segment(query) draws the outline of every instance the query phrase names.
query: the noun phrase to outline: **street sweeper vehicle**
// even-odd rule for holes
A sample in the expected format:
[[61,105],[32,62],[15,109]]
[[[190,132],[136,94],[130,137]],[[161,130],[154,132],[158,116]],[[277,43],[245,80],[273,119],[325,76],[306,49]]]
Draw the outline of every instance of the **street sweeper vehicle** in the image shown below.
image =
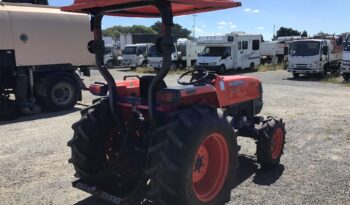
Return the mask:
[[[74,187],[110,201],[115,204],[141,204],[146,200],[154,204],[173,205],[223,205],[230,200],[230,192],[233,187],[238,164],[237,157],[239,149],[237,142],[237,135],[253,138],[257,141],[257,160],[265,169],[279,165],[285,142],[285,125],[282,119],[257,116],[263,106],[263,93],[261,81],[253,77],[241,76],[220,76],[202,69],[188,71],[178,78],[179,86],[168,86],[164,80],[170,68],[171,62],[171,54],[174,49],[172,35],[173,16],[189,14],[238,7],[241,3],[227,0],[76,0],[72,6],[64,7],[65,11],[88,13],[92,14],[91,23],[95,38],[90,44],[90,50],[95,53],[98,68],[107,83],[97,83],[90,86],[90,90],[93,94],[104,96],[94,101],[92,106],[81,111],[82,118],[72,126],[75,136],[67,143],[71,148],[72,156],[69,162],[73,164],[78,180],[73,182]],[[163,58],[162,67],[155,76],[125,76],[123,81],[115,81],[103,63],[104,44],[102,38],[101,21],[104,15],[136,17],[161,17],[163,25],[162,35],[156,42],[157,47]]]
[[[14,1],[17,3],[6,3],[0,1],[0,23],[1,27],[0,32],[0,119],[14,114],[16,110],[25,115],[39,112],[39,106],[45,107],[50,110],[55,111],[69,109],[73,107],[78,101],[82,99],[82,90],[85,86],[78,73],[83,73],[89,76],[89,67],[94,65],[94,56],[86,50],[87,43],[93,39],[93,33],[90,31],[89,16],[85,14],[69,13],[63,12],[58,8],[42,5],[26,4],[30,1]],[[39,3],[43,5],[44,1],[37,1]]]

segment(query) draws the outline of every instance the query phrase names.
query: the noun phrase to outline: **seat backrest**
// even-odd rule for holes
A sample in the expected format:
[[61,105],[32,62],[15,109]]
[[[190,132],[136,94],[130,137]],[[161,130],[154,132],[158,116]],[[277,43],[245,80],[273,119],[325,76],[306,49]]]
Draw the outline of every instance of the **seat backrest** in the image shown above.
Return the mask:
[[[148,99],[148,93],[149,87],[151,83],[151,82],[155,76],[142,76],[140,79],[140,94],[141,98],[146,99]],[[167,87],[167,86],[164,80],[163,81],[162,80],[158,86],[157,85],[156,91],[158,91],[162,89]]]

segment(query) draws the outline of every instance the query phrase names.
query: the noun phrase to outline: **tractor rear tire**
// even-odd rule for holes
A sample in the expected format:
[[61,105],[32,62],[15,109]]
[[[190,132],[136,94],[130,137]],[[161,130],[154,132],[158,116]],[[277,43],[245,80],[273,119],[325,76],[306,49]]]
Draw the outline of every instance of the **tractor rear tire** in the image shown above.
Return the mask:
[[350,81],[350,74],[348,73],[344,73],[343,76],[344,81]]
[[155,204],[178,205],[223,205],[230,200],[230,194],[233,187],[237,169],[237,156],[238,152],[237,139],[237,135],[227,121],[222,111],[218,109],[213,109],[202,106],[199,106],[178,112],[169,118],[169,123],[157,129],[157,132],[154,145],[150,148],[151,158],[151,167],[146,172],[150,177],[150,190],[149,197]]
[[285,142],[285,137],[286,133],[285,128],[285,124],[282,120],[278,119],[273,119],[262,125],[266,130],[261,133],[257,142],[257,160],[259,164],[260,164],[262,168],[273,168],[278,165],[283,154]]
[[[111,147],[107,146],[114,143],[112,138],[115,138],[117,132],[111,112],[109,107],[108,98],[103,98],[98,100],[91,106],[81,111],[82,118],[72,126],[74,133],[73,139],[68,142],[68,146],[71,147],[72,156],[69,162],[73,164],[76,172],[75,177],[80,178],[88,177],[102,172],[112,166],[112,163],[116,156]],[[146,186],[146,183],[140,183],[139,179],[134,177],[133,178],[127,177],[129,178],[123,178],[118,185],[116,184],[115,190],[122,190],[124,198],[120,205],[140,205],[145,196],[144,190]],[[119,184],[124,184],[122,189]]]
[[91,106],[81,111],[82,116],[80,120],[72,125],[74,131],[74,135],[72,139],[68,142],[68,146],[71,147],[72,156],[69,162],[73,164],[76,172],[75,176],[79,178],[88,176],[96,174],[105,168],[106,157],[105,148],[105,142],[108,136],[112,131],[114,126],[113,123],[114,121],[109,108],[107,99],[102,99],[97,102]]

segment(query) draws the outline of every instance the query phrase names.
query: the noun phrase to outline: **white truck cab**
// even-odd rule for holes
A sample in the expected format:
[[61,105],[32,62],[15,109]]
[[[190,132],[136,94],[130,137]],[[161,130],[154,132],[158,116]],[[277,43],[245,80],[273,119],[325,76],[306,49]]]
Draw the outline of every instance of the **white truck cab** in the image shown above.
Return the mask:
[[153,44],[130,44],[125,46],[123,52],[122,51],[123,56],[122,65],[126,67],[129,67],[133,69],[139,66],[147,66],[147,59],[149,47]]
[[[155,70],[159,70],[162,67],[163,61],[162,55],[157,51],[156,45],[153,44],[149,49],[148,58],[147,57],[148,62],[147,67],[154,68]],[[178,63],[179,57],[176,45],[174,47],[175,49],[172,54],[171,57],[172,62],[170,70],[175,70],[179,65],[179,61]]]
[[328,71],[335,72],[339,71],[339,69],[341,58],[341,53],[336,47],[335,39],[305,39],[291,42],[289,46],[288,63],[288,71],[292,73],[294,77],[298,77],[301,74],[317,74],[321,77],[324,77]]
[[348,33],[345,41],[343,45],[343,56],[341,68],[341,71],[343,75],[343,77],[345,81],[349,81],[350,79],[350,33]]
[[197,44],[204,47],[203,52],[199,56],[197,60],[195,68],[198,69],[204,69],[218,72],[219,73],[223,73],[227,70],[232,69],[236,70],[249,68],[252,69],[256,66],[260,64],[260,49],[261,35],[256,35],[237,33],[232,33],[232,34],[220,36],[213,36],[199,37]]

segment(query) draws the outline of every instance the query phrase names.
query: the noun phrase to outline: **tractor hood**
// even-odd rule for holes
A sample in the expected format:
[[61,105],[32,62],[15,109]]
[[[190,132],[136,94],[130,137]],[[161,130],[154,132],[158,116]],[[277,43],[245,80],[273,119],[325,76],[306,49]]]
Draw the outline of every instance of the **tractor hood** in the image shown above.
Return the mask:
[[[155,0],[147,0],[149,1],[141,0],[75,0],[73,5],[61,8],[64,11],[76,12],[85,13],[91,13],[95,10],[100,9],[106,11],[104,14],[107,15],[119,16],[140,17],[159,17],[160,14],[157,8],[153,6],[157,1]],[[172,11],[174,16],[185,15],[191,14],[225,9],[237,7],[241,6],[241,2],[236,2],[232,0],[163,0],[170,2],[172,6]]]

